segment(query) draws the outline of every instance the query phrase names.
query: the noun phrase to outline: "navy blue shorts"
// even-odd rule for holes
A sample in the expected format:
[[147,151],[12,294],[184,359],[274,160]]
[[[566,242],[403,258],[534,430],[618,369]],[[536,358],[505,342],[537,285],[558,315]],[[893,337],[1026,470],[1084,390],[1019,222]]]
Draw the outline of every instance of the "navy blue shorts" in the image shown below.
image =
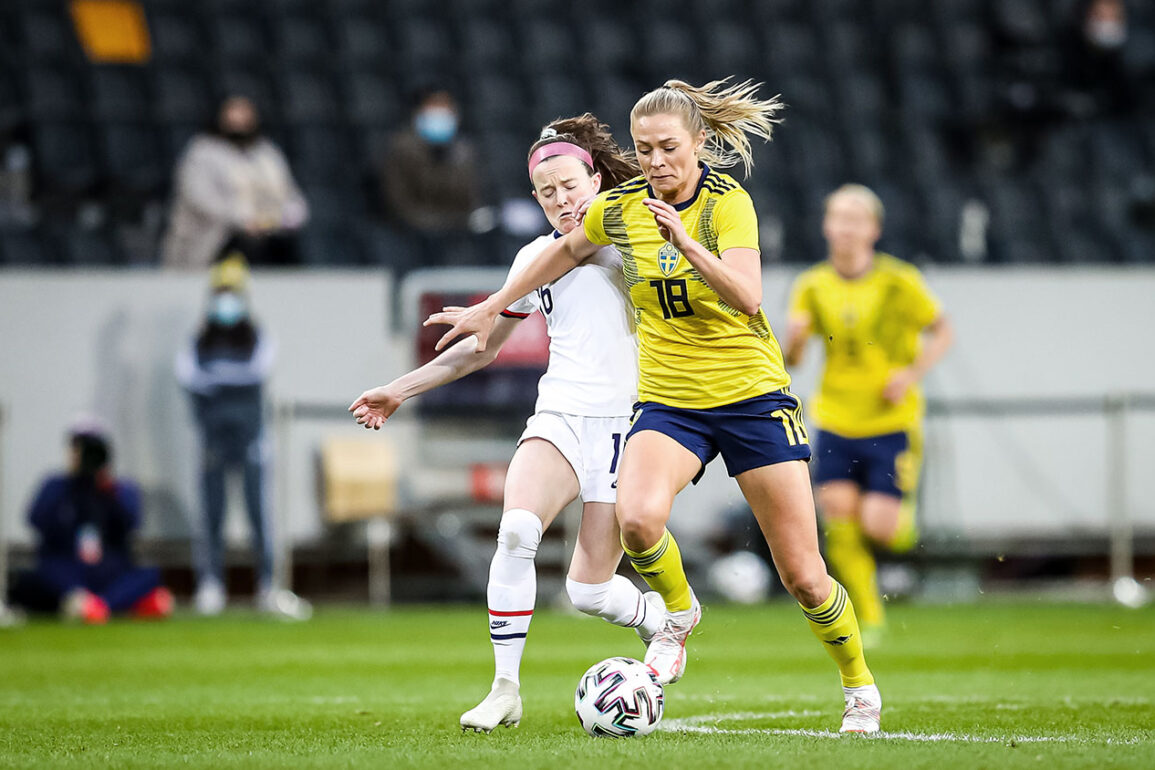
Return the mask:
[[706,465],[720,454],[731,477],[752,469],[793,460],[809,460],[811,456],[806,430],[803,423],[801,401],[784,389],[769,394],[709,409],[693,409],[673,407],[653,402],[642,402],[636,405],[633,423],[626,439],[641,431],[652,430],[671,437],[698,457],[703,467],[693,481],[698,482]]
[[[861,438],[850,438],[819,429],[816,436],[814,484],[840,480],[852,481],[864,491],[875,492],[902,498],[912,491],[917,478],[917,447],[913,447],[910,435],[906,431]],[[910,466],[913,461],[915,480],[910,479]]]

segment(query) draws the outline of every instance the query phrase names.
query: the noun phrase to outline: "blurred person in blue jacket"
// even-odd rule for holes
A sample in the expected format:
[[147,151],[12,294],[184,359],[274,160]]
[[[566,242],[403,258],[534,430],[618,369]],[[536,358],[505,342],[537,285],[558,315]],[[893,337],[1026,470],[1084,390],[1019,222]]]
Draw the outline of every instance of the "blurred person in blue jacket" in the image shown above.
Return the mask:
[[226,508],[226,478],[234,471],[241,472],[244,500],[249,522],[256,568],[257,608],[294,619],[309,615],[309,604],[290,592],[274,588],[274,560],[270,519],[266,497],[268,450],[264,436],[263,390],[274,360],[274,345],[252,318],[247,290],[249,271],[243,258],[230,255],[211,270],[209,301],[203,323],[189,346],[178,354],[176,365],[177,378],[190,396],[201,440],[200,488],[204,527],[195,547],[197,576],[196,607],[201,614],[218,615],[227,604],[223,530]]
[[38,535],[36,568],[20,576],[13,589],[14,602],[34,612],[60,612],[64,617],[92,624],[104,624],[112,613],[130,613],[139,617],[162,618],[172,614],[173,596],[161,583],[158,569],[137,567],[132,556],[132,536],[141,524],[141,499],[138,487],[130,480],[115,477],[111,471],[112,450],[107,428],[95,418],[84,418],[73,424],[68,433],[69,465],[67,473],[52,475],[44,481],[30,508],[29,522]]

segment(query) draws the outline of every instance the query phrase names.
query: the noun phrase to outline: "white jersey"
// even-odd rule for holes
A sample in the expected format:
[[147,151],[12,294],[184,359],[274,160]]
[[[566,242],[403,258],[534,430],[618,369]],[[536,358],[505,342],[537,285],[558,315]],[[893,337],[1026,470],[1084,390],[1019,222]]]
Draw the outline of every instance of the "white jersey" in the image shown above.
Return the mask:
[[[630,302],[625,291],[621,255],[612,247],[603,247],[595,255],[556,281],[535,291],[509,306],[501,315],[523,319],[539,309],[544,314],[550,339],[548,369],[539,382],[536,412],[549,411],[581,416],[603,417],[629,415],[636,399],[637,385],[637,347]],[[521,248],[510,269],[511,276],[522,270],[559,235],[555,234],[541,237]]]

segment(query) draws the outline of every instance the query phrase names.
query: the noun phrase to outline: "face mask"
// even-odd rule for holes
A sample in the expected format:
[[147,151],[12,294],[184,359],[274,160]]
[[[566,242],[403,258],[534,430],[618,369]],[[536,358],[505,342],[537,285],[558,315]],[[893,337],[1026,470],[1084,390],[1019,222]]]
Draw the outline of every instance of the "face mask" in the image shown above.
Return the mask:
[[246,147],[250,145],[257,139],[258,135],[257,130],[251,130],[247,131],[224,131],[223,135],[227,140],[240,147]]
[[427,142],[436,145],[446,144],[454,138],[457,127],[457,117],[452,110],[440,107],[430,107],[419,112],[415,121],[416,132]]
[[1126,40],[1127,32],[1126,25],[1122,22],[1111,20],[1098,20],[1088,22],[1086,32],[1088,40],[1097,47],[1108,49],[1116,49],[1122,46]]
[[232,327],[236,325],[247,316],[247,310],[244,300],[235,293],[225,292],[216,295],[212,298],[208,314],[211,321],[219,326]]

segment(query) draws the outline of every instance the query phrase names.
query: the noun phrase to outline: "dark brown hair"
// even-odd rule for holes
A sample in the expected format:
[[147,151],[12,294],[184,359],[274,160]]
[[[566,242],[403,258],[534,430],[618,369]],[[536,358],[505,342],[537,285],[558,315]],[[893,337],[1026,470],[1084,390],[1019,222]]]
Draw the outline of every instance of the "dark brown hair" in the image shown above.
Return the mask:
[[578,117],[556,119],[543,128],[541,136],[530,148],[527,158],[542,146],[561,141],[574,144],[588,151],[594,163],[594,168],[590,170],[591,174],[596,171],[602,175],[602,189],[610,189],[642,173],[634,155],[622,149],[613,138],[608,125],[601,122],[596,116],[588,112]]

